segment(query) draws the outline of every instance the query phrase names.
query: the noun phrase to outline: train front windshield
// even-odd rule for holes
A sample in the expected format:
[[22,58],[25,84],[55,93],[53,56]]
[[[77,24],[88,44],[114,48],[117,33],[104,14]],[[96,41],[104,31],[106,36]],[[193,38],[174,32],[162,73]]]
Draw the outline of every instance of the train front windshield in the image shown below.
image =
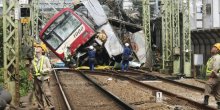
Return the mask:
[[56,50],[74,31],[81,25],[81,22],[72,14],[68,11],[65,12],[58,17],[47,29],[44,33],[44,37],[43,38],[52,48]]

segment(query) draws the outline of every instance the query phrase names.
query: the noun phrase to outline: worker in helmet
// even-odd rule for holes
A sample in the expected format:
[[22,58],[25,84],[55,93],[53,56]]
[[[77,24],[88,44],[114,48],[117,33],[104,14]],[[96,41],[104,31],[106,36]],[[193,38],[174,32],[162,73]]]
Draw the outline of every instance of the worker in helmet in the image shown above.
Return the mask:
[[43,53],[43,49],[41,45],[40,44],[36,44],[34,45],[35,51],[34,59],[32,61],[32,73],[34,77],[34,92],[38,105],[39,109],[54,109],[54,107],[52,103],[51,96],[51,92],[49,87],[49,83],[50,75],[49,75],[52,69],[51,70],[51,65],[49,60],[48,57],[45,56],[41,53]]
[[206,69],[206,74],[209,78],[205,86],[204,99],[204,104],[207,105],[208,105],[208,101],[210,94],[214,92],[214,96],[217,102],[218,108],[219,110],[220,108],[220,72],[219,74],[220,66],[220,43],[215,43],[217,44],[214,44],[211,50],[211,53],[212,55],[207,62]]
[[43,51],[43,55],[46,55],[48,52],[48,50],[46,46],[42,41],[40,45],[41,45]]
[[93,45],[89,46],[88,56],[89,62],[89,66],[91,71],[94,71],[94,66],[96,54],[96,52],[93,46],[91,46]]
[[123,50],[122,59],[122,63],[121,68],[122,66],[121,70],[124,71],[125,68],[127,72],[129,64],[129,59],[131,56],[131,52],[132,54],[130,47],[129,49],[129,44],[127,43],[125,43],[124,52]]

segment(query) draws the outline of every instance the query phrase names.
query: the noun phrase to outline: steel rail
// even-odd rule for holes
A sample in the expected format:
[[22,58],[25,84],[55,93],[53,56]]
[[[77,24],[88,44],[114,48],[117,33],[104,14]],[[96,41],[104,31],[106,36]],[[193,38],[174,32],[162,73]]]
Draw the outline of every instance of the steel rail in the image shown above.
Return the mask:
[[[96,74],[109,74],[107,75],[112,76],[116,77],[116,76],[121,78],[128,79],[128,80],[133,82],[144,87],[151,88],[149,89],[160,91],[165,95],[172,97],[170,98],[174,97],[178,99],[186,101],[190,104],[200,108],[202,109],[209,110],[217,110],[216,108],[206,105],[205,105],[202,103],[197,102],[191,99],[181,96],[177,94],[175,94],[171,92],[161,89],[157,87],[152,86],[148,84],[141,82],[133,78],[122,75],[115,71],[107,71],[109,72],[105,71],[107,72],[101,71],[93,71],[92,73],[92,71],[89,73]],[[113,73],[110,73],[111,72]]]
[[57,69],[53,69],[54,75],[57,81],[57,83],[58,85],[62,95],[64,99],[66,105],[68,109],[68,110],[72,110],[71,105],[70,107],[69,101],[68,101],[63,89],[60,83],[60,79],[59,81],[56,71],[55,70]]
[[[168,79],[164,77],[162,77],[158,75],[153,74],[145,71],[137,70],[134,69],[133,71],[128,71],[129,73],[133,73],[138,74],[145,73],[141,75],[149,75],[154,76],[159,79],[164,81],[170,83],[177,85],[183,86],[184,87],[189,88],[202,93],[206,90],[205,89],[200,87],[187,84],[172,80]],[[135,71],[137,72],[134,72]],[[142,73],[139,73],[140,72]]]
[[130,106],[130,105],[123,101],[113,94],[102,87],[101,86],[101,85],[96,82],[96,81],[89,77],[82,71],[75,71],[78,72],[86,79],[94,84],[95,86],[96,87],[104,93],[111,97],[113,99],[119,104],[126,110],[134,110],[134,108]]

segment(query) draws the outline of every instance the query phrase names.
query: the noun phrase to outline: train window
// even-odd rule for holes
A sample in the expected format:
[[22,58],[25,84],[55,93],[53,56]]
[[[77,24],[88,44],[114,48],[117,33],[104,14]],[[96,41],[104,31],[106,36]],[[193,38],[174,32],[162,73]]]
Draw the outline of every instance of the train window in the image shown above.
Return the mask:
[[68,14],[68,17],[54,29],[54,31],[62,40],[66,40],[69,35],[81,25],[79,24],[81,24],[79,20],[75,18],[72,14]]
[[62,42],[54,33],[50,33],[50,34],[44,37],[44,39],[52,48],[56,49]]
[[81,22],[71,14],[69,13],[71,12],[65,12],[65,13],[58,17],[48,28],[45,32],[43,37],[48,44],[49,44],[55,49],[65,40],[69,37],[69,35],[81,25]]
[[73,53],[76,53],[76,50],[81,47],[77,47],[80,46],[86,43],[90,38],[94,36],[95,32],[94,31],[91,27],[89,27],[87,22],[74,12],[75,11],[69,8],[65,8],[63,9],[52,17],[50,19],[40,33],[40,39],[50,48],[52,52],[56,53],[56,54],[60,59],[64,60],[63,52],[64,54],[65,50],[63,50],[68,45],[72,46],[71,47],[71,51],[73,51]]
[[48,28],[44,34],[49,35],[58,25],[59,27],[59,24],[63,22],[65,20],[66,16],[66,14],[67,16],[69,12],[65,12],[65,13],[59,16]]

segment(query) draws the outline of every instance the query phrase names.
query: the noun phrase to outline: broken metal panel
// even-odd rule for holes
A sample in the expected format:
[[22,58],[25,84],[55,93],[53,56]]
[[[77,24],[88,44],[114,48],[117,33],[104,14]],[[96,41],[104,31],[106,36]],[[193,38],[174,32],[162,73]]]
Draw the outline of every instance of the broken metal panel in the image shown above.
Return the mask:
[[93,0],[91,3],[91,0],[83,0],[82,2],[89,12],[97,26],[100,26],[104,24],[108,21],[107,17],[103,9],[98,0]]
[[150,56],[145,54],[148,53],[149,55],[149,50],[145,50],[150,48],[145,48],[146,44],[145,45],[146,41],[145,43],[145,37],[143,31],[139,31],[139,32],[134,33],[131,38],[130,41],[131,39],[131,44],[133,51],[136,55],[138,59],[139,62],[141,63],[145,63],[147,55],[148,56]]
[[104,45],[104,46],[108,53],[109,57],[116,56],[123,53],[123,47],[121,43],[120,43],[118,38],[114,32],[113,29],[109,23],[108,23],[104,25],[99,29],[98,30],[100,33],[102,29],[103,30],[104,30],[107,36],[107,40]]
[[123,53],[123,47],[118,38],[113,30],[113,29],[108,21],[107,17],[102,7],[98,1],[99,0],[93,0],[92,2],[89,0],[83,0],[83,2],[82,2],[85,6],[89,12],[90,15],[93,19],[96,25],[100,26],[99,27],[97,30],[98,32],[102,32],[100,31],[104,30],[107,36],[107,40],[104,45],[108,53],[109,57],[116,56],[122,53]]

